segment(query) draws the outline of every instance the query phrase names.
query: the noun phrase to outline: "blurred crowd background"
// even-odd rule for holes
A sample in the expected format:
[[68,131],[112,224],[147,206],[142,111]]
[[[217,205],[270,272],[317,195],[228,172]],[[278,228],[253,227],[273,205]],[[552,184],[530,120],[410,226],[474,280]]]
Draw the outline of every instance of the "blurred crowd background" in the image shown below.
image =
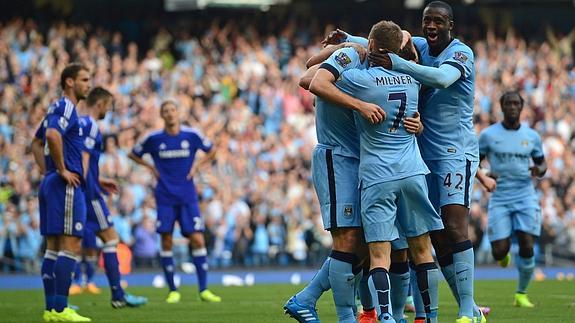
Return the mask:
[[[311,152],[316,142],[312,95],[298,87],[298,80],[304,71],[306,60],[321,49],[320,42],[328,31],[340,27],[357,34],[366,35],[371,24],[383,18],[393,19],[414,34],[419,34],[420,10],[376,11],[362,20],[357,12],[347,17],[337,14],[314,17],[314,10],[290,12],[281,9],[265,11],[241,9],[232,13],[222,10],[121,17],[112,10],[109,21],[90,19],[44,0],[29,3],[35,11],[4,17],[0,24],[0,272],[38,271],[43,239],[39,234],[37,191],[42,176],[34,162],[29,147],[34,133],[50,104],[60,96],[59,81],[60,72],[66,64],[76,61],[86,64],[92,71],[94,85],[103,86],[115,94],[114,110],[100,123],[106,147],[100,165],[102,175],[121,182],[121,193],[108,198],[109,207],[122,242],[131,248],[135,263],[155,266],[160,238],[155,233],[156,212],[152,193],[155,182],[152,174],[128,160],[127,156],[133,146],[149,132],[162,127],[159,104],[169,98],[177,100],[183,123],[199,129],[215,143],[216,159],[211,166],[200,170],[196,179],[212,267],[249,266],[313,266],[323,261],[330,249],[331,238],[323,229],[317,199],[311,182],[310,165]],[[455,34],[473,48],[476,58],[475,128],[477,132],[502,118],[498,97],[507,89],[519,89],[526,100],[521,121],[541,133],[549,170],[544,179],[536,181],[542,209],[543,227],[538,246],[538,259],[542,265],[561,265],[575,260],[575,75],[574,56],[575,30],[538,21],[538,29],[523,24],[512,14],[502,15],[500,9],[456,7]],[[488,195],[476,182],[471,209],[472,225],[470,229],[479,265],[492,263],[486,231]],[[176,233],[175,253],[178,263],[187,262],[188,250],[186,240]],[[96,18],[105,14],[95,10]]]

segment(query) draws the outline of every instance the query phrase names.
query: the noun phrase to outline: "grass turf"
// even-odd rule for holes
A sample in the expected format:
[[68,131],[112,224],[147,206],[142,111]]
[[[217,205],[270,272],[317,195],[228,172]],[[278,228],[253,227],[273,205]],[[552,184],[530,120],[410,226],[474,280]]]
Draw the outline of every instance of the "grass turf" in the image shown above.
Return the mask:
[[[95,322],[248,322],[252,323],[287,322],[295,322],[283,314],[282,306],[287,299],[303,286],[289,285],[256,285],[249,287],[231,287],[213,286],[212,290],[223,298],[223,302],[218,304],[202,303],[197,297],[196,286],[185,286],[181,288],[182,300],[179,304],[166,304],[164,300],[167,293],[166,289],[136,287],[128,289],[132,293],[149,297],[150,303],[143,308],[114,310],[109,303],[109,292],[105,291],[102,295],[80,295],[71,297],[71,303],[81,307],[80,313],[89,317]],[[534,309],[519,309],[511,306],[516,283],[512,281],[478,281],[476,285],[476,299],[478,304],[491,307],[492,313],[488,318],[489,322],[503,323],[508,322],[531,322],[535,323],[558,322],[572,322],[575,311],[575,284],[571,282],[548,281],[540,282],[533,282],[529,289],[531,300],[538,306]],[[43,295],[41,290],[15,291],[8,290],[0,290],[0,322],[40,322],[43,306]],[[440,322],[454,322],[457,310],[453,299],[446,285],[442,283],[440,293]],[[337,322],[330,292],[320,299],[317,307],[323,322]]]

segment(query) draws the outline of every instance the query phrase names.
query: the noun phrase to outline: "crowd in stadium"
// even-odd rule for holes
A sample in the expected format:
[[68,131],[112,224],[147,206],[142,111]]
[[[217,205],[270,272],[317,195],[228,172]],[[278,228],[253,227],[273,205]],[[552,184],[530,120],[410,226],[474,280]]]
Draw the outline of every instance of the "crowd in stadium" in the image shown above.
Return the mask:
[[[160,237],[155,233],[154,176],[128,159],[129,152],[147,133],[162,127],[158,106],[166,99],[177,100],[183,123],[201,130],[216,146],[216,159],[209,169],[200,169],[195,180],[201,200],[201,211],[205,220],[211,266],[313,265],[322,262],[330,249],[331,238],[322,228],[317,199],[310,178],[310,160],[315,141],[313,96],[298,86],[307,59],[319,50],[324,31],[289,24],[279,32],[262,33],[254,26],[240,26],[232,21],[221,25],[213,24],[197,37],[182,31],[159,29],[145,49],[124,40],[123,34],[87,25],[74,25],[56,22],[41,28],[34,21],[15,18],[0,27],[0,271],[37,271],[43,242],[38,229],[38,205],[36,194],[42,177],[28,148],[33,136],[48,107],[59,95],[59,74],[66,64],[77,61],[87,65],[93,73],[93,84],[107,87],[115,96],[114,109],[100,125],[106,144],[100,167],[103,176],[117,179],[121,184],[121,194],[107,198],[115,225],[123,243],[131,247],[137,265],[156,265]],[[550,171],[538,184],[544,228],[539,243],[540,261],[550,262],[552,255],[575,259],[575,71],[572,48],[575,34],[557,37],[550,29],[545,42],[525,40],[509,31],[503,39],[488,31],[486,38],[473,42],[477,73],[475,99],[476,133],[501,118],[498,99],[505,89],[520,89],[526,101],[522,119],[541,134]],[[471,237],[475,244],[478,262],[490,262],[487,228],[487,193],[476,184],[473,197]],[[184,238],[176,239],[175,255],[179,262],[187,261],[188,248]]]

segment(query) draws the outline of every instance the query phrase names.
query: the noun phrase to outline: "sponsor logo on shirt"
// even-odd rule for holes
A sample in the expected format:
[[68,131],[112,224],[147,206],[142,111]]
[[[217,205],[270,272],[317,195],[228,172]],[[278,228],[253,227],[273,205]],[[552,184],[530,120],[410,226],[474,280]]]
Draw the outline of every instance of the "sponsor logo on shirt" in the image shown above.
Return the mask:
[[463,64],[465,64],[467,62],[468,58],[463,52],[455,52],[454,55],[453,59]]
[[342,52],[335,56],[335,58],[336,62],[341,66],[345,68],[345,67],[351,63],[351,58],[344,52]]

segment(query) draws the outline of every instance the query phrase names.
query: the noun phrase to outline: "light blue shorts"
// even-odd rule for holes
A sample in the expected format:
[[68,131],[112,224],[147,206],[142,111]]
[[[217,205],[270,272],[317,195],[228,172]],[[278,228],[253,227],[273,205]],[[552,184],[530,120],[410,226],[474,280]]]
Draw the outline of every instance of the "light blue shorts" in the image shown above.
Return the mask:
[[522,199],[512,202],[503,203],[490,201],[488,208],[488,234],[490,242],[509,238],[513,232],[518,231],[524,232],[536,236],[540,236],[542,218],[540,208],[537,197],[533,196],[531,199],[527,200]]
[[[433,207],[427,196],[427,187],[424,175],[417,175],[404,179],[376,184],[362,189],[361,194],[361,213],[366,242],[394,241],[400,237],[400,230],[407,238],[416,237],[429,232],[443,229],[443,225],[440,217]],[[396,244],[395,249],[401,247]]]
[[453,159],[449,160],[437,160],[425,161],[430,171],[426,178],[429,192],[429,199],[438,213],[441,207],[452,204],[463,205],[469,208],[474,178],[478,168],[478,161],[472,161],[465,159],[458,160]]
[[313,152],[312,161],[312,176],[315,189],[319,200],[325,230],[330,230],[340,228],[346,228],[361,227],[361,220],[360,216],[358,180],[359,160],[355,158],[334,154],[334,150],[331,147],[323,145],[317,145]]

